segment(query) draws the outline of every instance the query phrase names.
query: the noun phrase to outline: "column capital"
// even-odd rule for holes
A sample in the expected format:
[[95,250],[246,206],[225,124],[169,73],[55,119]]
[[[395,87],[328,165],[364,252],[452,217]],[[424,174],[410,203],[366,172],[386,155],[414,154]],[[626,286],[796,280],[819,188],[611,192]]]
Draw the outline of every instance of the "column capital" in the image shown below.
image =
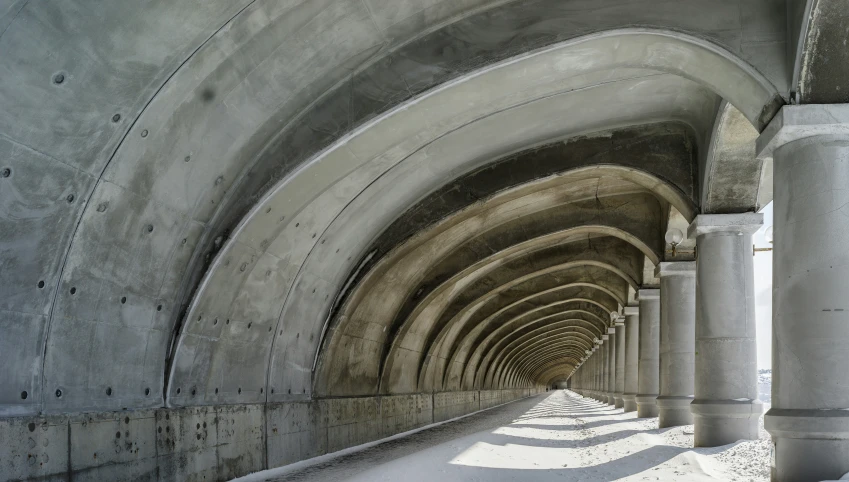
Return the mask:
[[623,311],[624,315],[628,316],[629,315],[639,315],[639,306],[637,305],[630,305],[625,307]]
[[849,135],[849,104],[809,104],[807,105],[785,105],[781,109],[757,139],[756,144],[756,157],[764,160],[772,158],[775,149],[785,144],[804,138],[825,135]]
[[763,214],[759,213],[741,213],[739,214],[702,214],[698,215],[688,228],[688,237],[696,237],[707,234],[722,233],[753,234],[763,225]]
[[602,340],[605,341],[607,341],[609,339],[609,335],[607,334],[603,334],[602,336]]
[[637,293],[637,297],[640,301],[644,300],[653,299],[660,299],[660,290],[657,288],[646,289],[639,289]]
[[619,316],[615,321],[615,327],[624,326],[625,322],[625,316],[623,315],[621,316]]
[[655,276],[661,278],[667,276],[695,276],[696,272],[696,261],[681,261],[679,262],[662,262],[657,265],[655,271]]
[[615,334],[615,327],[609,327],[608,330],[608,335]]

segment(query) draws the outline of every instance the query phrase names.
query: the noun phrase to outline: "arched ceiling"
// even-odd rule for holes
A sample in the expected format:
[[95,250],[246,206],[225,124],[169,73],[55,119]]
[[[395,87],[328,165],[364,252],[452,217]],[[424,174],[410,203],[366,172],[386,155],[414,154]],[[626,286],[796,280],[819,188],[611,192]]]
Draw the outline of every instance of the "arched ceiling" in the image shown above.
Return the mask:
[[[669,2],[451,0],[167,1],[93,5],[83,0],[12,1],[0,6],[0,334],[0,415],[279,401],[313,397],[543,384],[568,374],[634,288],[649,282],[650,265],[668,257],[662,240],[666,227],[690,221],[696,213],[749,210],[769,196],[758,189],[769,170],[748,157],[749,142],[786,100],[796,77],[786,42],[812,42],[807,33],[788,36],[785,2]],[[824,78],[811,62],[801,79]]]

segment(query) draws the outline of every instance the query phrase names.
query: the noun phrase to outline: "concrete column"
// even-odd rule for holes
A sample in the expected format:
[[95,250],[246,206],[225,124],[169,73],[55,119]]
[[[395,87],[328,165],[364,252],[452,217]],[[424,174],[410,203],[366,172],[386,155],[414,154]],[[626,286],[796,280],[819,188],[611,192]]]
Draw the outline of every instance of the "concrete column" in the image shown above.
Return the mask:
[[624,406],[624,412],[632,412],[637,410],[636,396],[638,392],[638,364],[639,342],[639,306],[627,306],[624,308],[625,318],[625,392],[623,396]]
[[599,365],[599,361],[598,344],[596,344],[593,349],[592,361],[593,365],[593,379],[592,398],[597,400],[598,399]]
[[693,418],[689,405],[694,400],[695,346],[695,288],[696,262],[662,262],[657,266],[656,275],[661,280],[660,297],[660,341],[659,346],[660,386],[659,396],[656,401],[659,413],[658,428],[693,424]]
[[588,374],[589,380],[589,386],[588,390],[589,394],[589,398],[595,399],[595,393],[597,380],[596,379],[597,375],[597,371],[596,354],[597,344],[594,344],[590,354],[590,358],[588,359],[589,365],[589,370]]
[[575,392],[580,394],[580,381],[579,383],[580,375],[580,366],[583,360],[581,360],[573,373],[570,378],[571,382],[570,389]]
[[603,385],[602,381],[603,377],[603,372],[604,364],[602,346],[603,340],[600,339],[595,348],[596,352],[595,354],[596,362],[596,380],[595,393],[594,397],[597,401],[601,401],[601,395],[603,391]]
[[659,394],[659,332],[660,316],[659,289],[640,289],[638,293],[640,316],[639,336],[638,393],[636,397],[638,417],[645,418],[658,416],[658,409],[656,403],[656,399]]
[[585,392],[584,389],[585,388],[584,381],[584,374],[586,371],[586,355],[581,359],[581,363],[576,373],[576,382],[578,390],[576,391],[583,397]]
[[601,377],[601,373],[603,366],[601,356],[600,348],[600,344],[597,343],[594,348],[594,388],[593,397],[595,400],[600,401],[600,395]]
[[615,345],[616,341],[615,328],[611,326],[608,330],[608,336],[609,336],[607,349],[608,365],[609,367],[607,381],[607,401],[608,405],[615,405],[615,387],[616,365],[616,356]]
[[609,361],[609,335],[606,334],[602,336],[602,344],[600,347],[600,352],[602,363],[602,368],[600,384],[600,391],[599,398],[602,403],[607,403],[607,395],[609,372],[610,366]]
[[774,158],[773,336],[773,367],[772,407],[764,419],[774,444],[773,480],[785,482],[838,479],[849,470],[849,307],[849,189],[849,104],[784,106],[757,141],[759,158]]
[[616,354],[615,387],[615,408],[624,408],[625,379],[625,320],[624,316],[619,316],[615,323]]
[[588,378],[589,370],[589,354],[587,354],[581,367],[580,381],[581,385],[581,390],[580,394],[584,397],[588,397],[589,377]]
[[691,407],[695,420],[695,447],[705,447],[724,445],[743,439],[758,439],[758,420],[762,412],[762,404],[757,398],[757,358],[752,235],[764,223],[762,214],[747,213],[723,215],[699,215],[689,228],[689,237],[696,237],[698,249],[696,289],[696,398]]

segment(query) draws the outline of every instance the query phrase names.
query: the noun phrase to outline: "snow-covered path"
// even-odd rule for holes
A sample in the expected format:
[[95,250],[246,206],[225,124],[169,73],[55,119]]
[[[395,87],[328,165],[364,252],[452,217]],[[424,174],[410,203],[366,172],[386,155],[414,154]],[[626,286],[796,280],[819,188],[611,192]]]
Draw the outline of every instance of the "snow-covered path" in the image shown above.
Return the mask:
[[240,480],[265,481],[438,481],[609,481],[613,480],[712,481],[768,481],[770,444],[762,429],[761,440],[744,442],[708,449],[692,449],[693,426],[657,429],[657,419],[637,419],[635,413],[627,413],[568,391],[562,390],[499,407],[339,457],[325,456],[320,463],[294,470],[286,467],[254,474]]

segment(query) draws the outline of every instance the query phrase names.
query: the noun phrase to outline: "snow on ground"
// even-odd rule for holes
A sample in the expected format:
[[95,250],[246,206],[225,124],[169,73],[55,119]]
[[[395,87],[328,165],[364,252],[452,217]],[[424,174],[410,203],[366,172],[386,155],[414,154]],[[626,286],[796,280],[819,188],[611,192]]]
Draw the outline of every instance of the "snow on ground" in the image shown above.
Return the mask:
[[757,482],[769,480],[769,463],[771,444],[761,424],[761,440],[743,441],[721,447],[693,449],[693,426],[657,429],[657,418],[637,419],[635,413],[624,414],[621,410],[580,396],[567,390],[560,391],[502,406],[338,457],[324,456],[317,464],[301,463],[296,469],[286,467],[258,473],[239,480],[248,481],[425,481],[429,482],[476,481],[640,481],[649,480],[672,481],[736,481]]

